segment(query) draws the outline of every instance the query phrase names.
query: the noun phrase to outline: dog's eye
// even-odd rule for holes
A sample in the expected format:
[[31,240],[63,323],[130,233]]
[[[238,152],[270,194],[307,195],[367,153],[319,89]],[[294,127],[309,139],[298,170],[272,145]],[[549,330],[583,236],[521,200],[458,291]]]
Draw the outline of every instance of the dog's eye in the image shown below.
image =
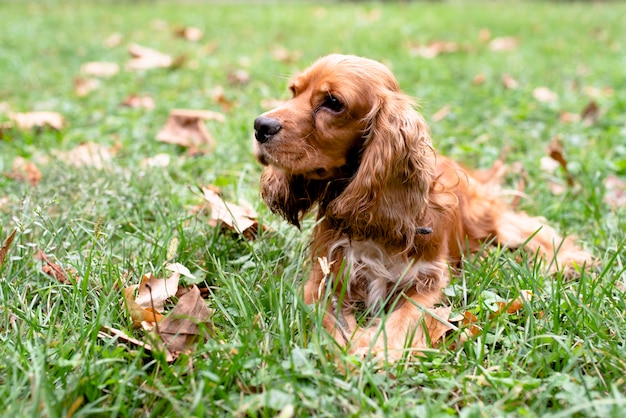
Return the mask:
[[333,112],[338,113],[344,110],[344,104],[338,99],[334,96],[330,94],[325,98],[325,99],[323,103],[322,102],[322,107],[323,107]]

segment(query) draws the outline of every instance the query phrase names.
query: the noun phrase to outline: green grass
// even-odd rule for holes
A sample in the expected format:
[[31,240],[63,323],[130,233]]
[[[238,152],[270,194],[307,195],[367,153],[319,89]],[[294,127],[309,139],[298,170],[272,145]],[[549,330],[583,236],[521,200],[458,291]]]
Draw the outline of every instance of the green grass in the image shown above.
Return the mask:
[[[9,172],[16,156],[36,162],[44,177],[36,187],[0,175],[0,240],[19,230],[0,274],[0,411],[5,416],[199,416],[357,416],[621,416],[626,408],[625,210],[605,204],[603,180],[610,175],[626,176],[626,7],[623,3],[459,2],[392,4],[215,4],[211,2],[41,2],[0,3],[0,100],[14,111],[49,110],[61,112],[69,123],[61,132],[7,132],[0,141],[0,172]],[[601,266],[573,281],[545,276],[522,256],[493,250],[487,257],[470,259],[465,270],[446,291],[446,302],[457,312],[474,312],[483,331],[459,347],[433,350],[420,359],[383,368],[333,352],[331,343],[315,325],[318,317],[298,300],[297,289],[308,272],[307,244],[312,221],[305,222],[304,234],[284,224],[264,208],[257,195],[260,170],[251,153],[251,126],[263,99],[287,98],[286,78],[325,53],[352,53],[378,59],[391,66],[405,92],[419,98],[438,150],[471,166],[486,168],[507,148],[506,163],[521,162],[527,175],[523,209],[546,217],[562,231],[578,235],[586,248],[597,256]],[[214,311],[215,336],[193,354],[170,365],[124,343],[97,338],[100,325],[114,326],[142,339],[123,308],[120,287],[137,283],[144,272],[160,275],[170,258],[187,266],[213,292],[207,302]],[[207,122],[218,143],[213,154],[190,158],[183,149],[154,140],[171,107],[222,110],[210,95],[217,85],[236,103],[225,123]],[[260,212],[260,222],[274,228],[250,243],[218,232],[191,209],[201,202],[198,185],[218,184],[229,201],[246,200]],[[121,71],[86,97],[75,96],[72,85],[82,63],[96,60],[126,63],[126,45],[134,42],[187,58],[178,70]],[[562,135],[569,168],[578,183],[560,196],[550,194],[549,180],[565,183],[563,173],[545,174],[539,165],[552,136]],[[102,170],[75,167],[57,155],[89,141],[120,148],[110,165]],[[560,111],[579,113],[589,101],[584,87],[611,88],[613,93],[596,99],[602,113],[594,125],[559,123]],[[78,274],[80,281],[64,285],[44,274],[36,257],[38,248]],[[461,51],[428,59],[411,56],[408,45],[434,40],[457,41]],[[518,314],[491,316],[489,305],[495,296],[510,300],[526,288],[536,295]],[[494,53],[478,39],[480,28],[488,28],[493,37],[514,36],[521,40],[517,50]],[[152,111],[119,107],[128,95],[151,94],[157,105]],[[192,43],[173,37],[171,27],[196,26],[205,31],[202,42]],[[172,155],[168,168],[140,168],[141,160],[159,153]],[[538,103],[531,90],[544,85],[560,95],[556,103]],[[289,64],[275,60],[271,52],[280,46],[301,56]],[[251,77],[247,85],[229,85],[228,74],[243,67]],[[102,41],[115,31],[124,35],[121,46],[105,49]],[[517,90],[506,90],[499,81],[505,72],[520,82]],[[452,108],[446,119],[432,123],[432,115],[446,104]],[[486,77],[482,86],[471,83],[479,72]],[[175,239],[179,243],[173,258],[170,250]],[[7,111],[1,111],[0,122],[8,120]]]

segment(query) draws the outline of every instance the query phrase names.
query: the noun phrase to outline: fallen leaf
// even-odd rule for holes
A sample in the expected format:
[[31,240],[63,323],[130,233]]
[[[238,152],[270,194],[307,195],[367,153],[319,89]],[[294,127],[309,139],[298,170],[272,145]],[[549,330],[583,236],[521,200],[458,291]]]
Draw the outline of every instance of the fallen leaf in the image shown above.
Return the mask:
[[162,319],[162,315],[154,310],[143,307],[138,304],[135,299],[135,292],[139,285],[134,285],[123,289],[124,302],[133,322],[133,326],[138,328],[141,327],[144,322],[151,323],[156,323]]
[[119,72],[119,65],[114,62],[88,62],[81,65],[81,74],[86,75],[105,78],[109,78],[115,75]]
[[122,106],[133,108],[141,108],[150,110],[155,108],[155,103],[153,98],[149,95],[131,95],[122,102]]
[[424,320],[424,324],[430,340],[431,345],[435,346],[439,343],[443,336],[451,330],[457,328],[448,321],[451,313],[451,307],[438,307],[433,309],[425,311]]
[[438,122],[442,120],[449,114],[451,110],[451,106],[450,105],[446,105],[433,114],[432,119],[434,122]]
[[170,263],[165,266],[165,269],[169,271],[173,272],[185,277],[193,280],[197,280],[197,278],[191,273],[189,269],[180,263]]
[[122,34],[118,33],[114,33],[110,35],[104,40],[103,45],[107,48],[113,48],[121,44],[123,38]]
[[197,42],[201,40],[203,36],[203,31],[196,27],[184,27],[182,28],[177,28],[174,32],[176,36],[180,37],[192,42]]
[[596,99],[600,98],[609,97],[613,95],[614,93],[614,89],[610,87],[599,88],[591,86],[585,86],[584,89],[585,94],[586,94],[591,98]]
[[424,58],[431,59],[443,53],[450,53],[457,52],[459,48],[457,42],[441,41],[433,41],[426,45],[414,45],[409,48],[411,55],[415,56],[419,56]]
[[291,51],[283,47],[276,47],[272,52],[272,57],[277,61],[285,63],[290,63],[297,62],[302,56],[302,51]]
[[59,281],[60,283],[65,284],[71,283],[70,277],[76,280],[77,278],[75,270],[71,269],[64,269],[59,265],[51,261],[47,255],[40,250],[38,250],[37,259],[43,262],[42,267],[43,272]]
[[599,108],[595,100],[591,100],[585,107],[581,112],[580,116],[582,120],[585,124],[590,125],[594,124],[598,121],[599,117]]
[[42,175],[40,171],[37,167],[32,161],[28,161],[23,158],[18,156],[14,159],[10,173],[4,173],[5,177],[15,180],[23,182],[28,182],[31,186],[35,186],[42,179]]
[[202,187],[203,196],[210,206],[211,210],[210,224],[214,226],[222,225],[243,235],[250,240],[255,237],[258,229],[257,215],[252,209],[243,207],[232,203],[226,203],[216,191],[207,187]]
[[604,201],[608,204],[613,207],[626,207],[626,181],[623,180],[614,175],[609,175],[604,181],[605,193],[604,197]]
[[515,50],[519,44],[519,40],[514,37],[499,37],[491,40],[489,44],[490,50],[496,52],[502,52]]
[[164,312],[165,303],[169,298],[175,295],[178,290],[178,286],[181,273],[173,272],[170,277],[162,279],[156,277],[150,273],[144,275],[138,288],[137,296],[134,301],[142,308],[151,308],[160,313]]
[[572,123],[580,121],[580,115],[575,113],[567,112],[561,112],[559,115],[559,120],[564,123]]
[[181,296],[176,306],[158,325],[157,332],[167,348],[175,357],[180,353],[188,352],[192,345],[198,341],[205,341],[209,338],[213,328],[210,319],[212,314],[201,295],[197,286],[193,285],[188,292]]
[[518,81],[508,74],[504,74],[502,77],[502,83],[505,88],[513,90],[518,88],[520,86],[519,85]]
[[105,146],[91,142],[88,142],[80,145],[73,149],[67,152],[55,152],[57,158],[65,161],[77,167],[91,167],[97,169],[103,169],[104,167],[109,165],[113,157],[113,153]]
[[492,35],[491,34],[490,30],[486,28],[481,28],[479,31],[479,40],[484,43],[488,42],[491,38]]
[[229,82],[233,85],[244,85],[249,83],[250,81],[250,76],[248,72],[242,69],[238,69],[238,70],[233,71],[228,74],[228,78]]
[[64,122],[63,116],[56,112],[42,111],[35,111],[37,112],[17,113],[9,112],[8,115],[9,119],[14,123],[17,128],[25,130],[30,130],[34,128],[51,128],[56,130],[60,130],[63,128]]
[[170,163],[171,158],[169,154],[161,153],[152,157],[146,158],[141,161],[139,165],[143,168],[156,167],[167,167]]
[[167,68],[172,66],[173,62],[171,57],[154,49],[145,47],[137,44],[132,44],[127,48],[132,57],[132,59],[126,64],[126,68],[132,70],[143,70],[157,68]]
[[534,98],[540,102],[553,102],[557,100],[558,98],[558,94],[550,90],[549,88],[545,87],[539,87],[534,89],[532,93]]
[[213,89],[211,94],[213,101],[220,105],[225,112],[230,112],[234,106],[234,102],[226,97],[225,91],[222,86],[218,86]]
[[92,91],[96,89],[100,86],[100,81],[96,79],[92,78],[86,78],[78,77],[74,79],[74,90],[77,96],[82,97],[86,96]]
[[472,83],[475,85],[482,85],[485,81],[485,76],[483,73],[479,73],[473,78]]
[[169,117],[165,125],[157,134],[157,140],[163,142],[179,145],[185,147],[194,147],[198,148],[205,147],[211,148],[215,145],[215,141],[204,124],[204,120],[211,120],[225,121],[224,115],[220,113],[210,111],[179,109],[172,109],[170,113]]
[[563,148],[561,137],[557,135],[552,138],[548,148],[548,153],[550,157],[559,163],[562,168],[564,173],[566,174],[567,182],[570,187],[574,185],[574,180],[572,174],[568,171],[567,166],[567,162]]
[[3,246],[0,249],[0,267],[3,265],[7,255],[10,247],[17,231],[17,229],[14,229],[12,233],[9,236],[4,242]]

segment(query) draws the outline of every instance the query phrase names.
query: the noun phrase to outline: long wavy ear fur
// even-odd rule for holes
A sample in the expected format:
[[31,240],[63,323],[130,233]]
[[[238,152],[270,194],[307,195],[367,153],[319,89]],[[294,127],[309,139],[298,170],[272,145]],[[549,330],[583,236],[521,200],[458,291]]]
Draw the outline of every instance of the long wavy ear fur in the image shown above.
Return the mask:
[[300,175],[291,175],[280,169],[270,166],[264,170],[261,177],[260,192],[261,196],[268,207],[275,213],[280,215],[286,220],[300,229],[299,219],[306,214],[320,197],[321,191],[319,182],[312,180],[308,180]]
[[426,210],[428,202],[428,191],[434,177],[435,165],[435,154],[432,147],[427,125],[422,117],[415,109],[413,100],[399,92],[386,90],[379,93],[378,102],[367,116],[368,124],[359,167],[352,180],[341,195],[330,204],[326,214],[334,218],[341,224],[350,226],[350,234],[355,238],[366,238],[372,234],[381,233],[394,240],[401,240],[408,245],[406,240],[415,235],[416,229],[425,225],[418,225]]

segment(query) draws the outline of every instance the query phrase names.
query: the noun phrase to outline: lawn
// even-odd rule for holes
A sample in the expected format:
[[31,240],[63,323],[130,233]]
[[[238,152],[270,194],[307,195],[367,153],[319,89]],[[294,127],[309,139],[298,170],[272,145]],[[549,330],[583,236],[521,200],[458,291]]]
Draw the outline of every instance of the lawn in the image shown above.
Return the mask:
[[[76,1],[7,1],[0,3],[0,247],[15,230],[14,241],[0,252],[0,415],[21,416],[438,416],[621,417],[626,409],[626,218],[624,196],[626,168],[626,3],[528,2],[293,3],[169,1]],[[469,257],[463,271],[446,290],[444,303],[473,322],[447,336],[446,342],[420,356],[390,365],[354,358],[338,351],[320,329],[318,315],[298,299],[298,288],[310,268],[307,246],[313,220],[308,218],[300,232],[271,214],[258,198],[259,167],[251,152],[253,120],[277,99],[287,99],[287,78],[322,55],[334,52],[358,54],[382,61],[394,71],[404,91],[418,99],[439,151],[475,168],[488,168],[499,158],[510,168],[505,182],[512,191],[524,186],[519,208],[547,218],[562,232],[578,236],[582,245],[596,256],[599,263],[573,280],[546,275],[526,255],[494,249],[481,257]],[[177,262],[188,268],[193,277],[181,277],[182,286],[198,285],[211,312],[211,335],[174,361],[126,340],[105,335],[99,331],[114,328],[142,342],[150,341],[148,332],[136,327],[124,302],[123,289],[140,283],[143,276],[169,277],[166,264]],[[201,121],[215,139],[215,147],[195,149],[155,140],[173,108],[219,111],[225,119]],[[259,235],[251,240],[214,226],[203,207],[202,185],[218,187],[224,199],[258,211]],[[168,68],[128,69],[130,44],[153,48],[174,58]],[[14,112],[57,111],[64,121],[60,129],[16,127]],[[109,76],[86,74],[80,67],[87,62],[117,63],[119,71]],[[511,302],[530,291],[532,296],[510,313],[499,310],[498,302]],[[99,149],[99,159],[78,157],[76,151],[86,144]],[[558,141],[566,169],[549,157],[548,147]],[[142,107],[121,105],[132,96],[147,98]],[[65,271],[61,277],[50,271],[57,264]]]

